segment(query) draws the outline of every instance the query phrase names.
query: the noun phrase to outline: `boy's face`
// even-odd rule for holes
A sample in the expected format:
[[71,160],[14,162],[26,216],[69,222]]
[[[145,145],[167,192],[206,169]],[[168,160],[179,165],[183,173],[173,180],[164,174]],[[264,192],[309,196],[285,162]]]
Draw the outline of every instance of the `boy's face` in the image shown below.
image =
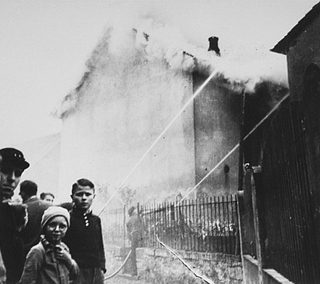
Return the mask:
[[87,210],[91,207],[93,200],[95,196],[94,189],[89,187],[90,186],[80,186],[79,184],[78,189],[71,197],[74,203],[75,207],[76,207],[79,209]]
[[53,196],[50,195],[46,195],[44,199],[44,201],[51,202],[52,204],[54,199]]
[[56,244],[60,243],[62,239],[65,235],[68,227],[66,219],[62,216],[56,216],[51,219],[46,225],[44,229],[44,233],[47,240],[51,243]]

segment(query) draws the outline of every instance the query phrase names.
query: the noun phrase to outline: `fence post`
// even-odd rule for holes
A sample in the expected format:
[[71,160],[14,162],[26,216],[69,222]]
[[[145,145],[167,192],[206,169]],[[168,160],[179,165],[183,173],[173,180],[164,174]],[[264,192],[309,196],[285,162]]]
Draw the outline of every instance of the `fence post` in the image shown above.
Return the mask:
[[125,249],[126,245],[126,205],[124,205],[123,210],[123,217],[124,215],[123,220],[123,224],[124,228],[123,233],[123,246]]
[[254,174],[262,172],[260,167],[254,167],[254,168],[251,175],[252,195],[252,202],[254,226],[255,230],[255,235],[256,249],[258,264],[258,278],[259,284],[263,284],[264,283],[263,276],[263,260],[262,253],[263,255],[261,244],[261,234],[259,217],[259,213],[257,203],[257,195],[255,182],[254,178]]

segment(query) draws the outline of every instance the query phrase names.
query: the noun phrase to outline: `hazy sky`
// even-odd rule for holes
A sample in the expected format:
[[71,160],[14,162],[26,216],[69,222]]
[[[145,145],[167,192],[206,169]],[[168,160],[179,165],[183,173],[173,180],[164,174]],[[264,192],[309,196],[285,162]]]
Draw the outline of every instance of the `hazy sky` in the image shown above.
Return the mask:
[[85,70],[85,63],[99,39],[106,24],[114,20],[124,23],[142,15],[148,16],[161,23],[178,28],[187,41],[193,44],[207,48],[207,37],[214,35],[219,37],[220,49],[224,50],[232,45],[234,48],[253,47],[264,50],[269,50],[290,31],[293,27],[318,1],[314,0],[238,0],[232,1],[228,0],[158,1],[100,1],[88,0],[84,1],[42,0],[37,1],[25,0],[0,0],[0,95],[1,109],[0,113],[1,135],[0,147],[54,133],[59,132],[61,128],[61,121],[49,115],[64,97],[76,86]]

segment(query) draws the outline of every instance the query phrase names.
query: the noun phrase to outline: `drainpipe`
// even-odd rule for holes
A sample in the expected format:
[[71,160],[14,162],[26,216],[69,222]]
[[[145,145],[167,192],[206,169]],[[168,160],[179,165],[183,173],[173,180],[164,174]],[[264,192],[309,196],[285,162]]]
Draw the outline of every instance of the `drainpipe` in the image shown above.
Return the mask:
[[124,205],[123,210],[123,217],[124,215],[123,222],[124,233],[123,236],[123,247],[125,250],[126,244],[126,233],[127,235],[126,226],[126,205]]
[[242,214],[241,209],[243,205],[243,179],[244,175],[243,162],[243,147],[244,131],[244,127],[245,105],[245,92],[243,88],[242,95],[242,103],[241,110],[240,127],[239,156],[238,171],[239,169],[238,176],[238,182],[237,203],[238,227],[238,233],[240,249],[240,253],[243,270],[243,283],[246,283],[246,277],[244,267],[244,255],[243,251],[242,232],[242,224],[241,220]]
[[238,184],[238,190],[241,191],[243,190],[243,181],[244,173],[243,164],[244,166],[243,157],[243,149],[244,129],[244,123],[245,109],[245,105],[246,95],[244,89],[242,92],[242,106],[241,111],[240,128],[240,132],[239,151],[239,165]]

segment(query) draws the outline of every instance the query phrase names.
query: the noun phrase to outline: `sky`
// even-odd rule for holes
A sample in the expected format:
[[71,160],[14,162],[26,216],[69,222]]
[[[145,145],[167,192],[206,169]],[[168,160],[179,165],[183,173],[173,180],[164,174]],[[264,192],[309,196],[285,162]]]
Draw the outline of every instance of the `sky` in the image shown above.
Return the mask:
[[[209,36],[219,36],[219,44],[222,54],[234,53],[237,58],[241,52],[260,51],[266,53],[279,42],[318,1],[312,0],[205,0],[181,1],[173,0],[159,1],[147,0],[143,1],[97,0],[44,0],[0,0],[0,100],[1,104],[0,119],[1,134],[0,147],[4,147],[56,133],[61,131],[62,123],[60,119],[52,115],[63,99],[67,95],[76,87],[86,69],[85,63],[102,34],[106,25],[113,23],[117,25],[132,25],[138,17],[151,18],[158,23],[175,28],[188,43],[207,49]],[[270,56],[282,63],[281,68],[285,68],[285,56],[270,52]]]

